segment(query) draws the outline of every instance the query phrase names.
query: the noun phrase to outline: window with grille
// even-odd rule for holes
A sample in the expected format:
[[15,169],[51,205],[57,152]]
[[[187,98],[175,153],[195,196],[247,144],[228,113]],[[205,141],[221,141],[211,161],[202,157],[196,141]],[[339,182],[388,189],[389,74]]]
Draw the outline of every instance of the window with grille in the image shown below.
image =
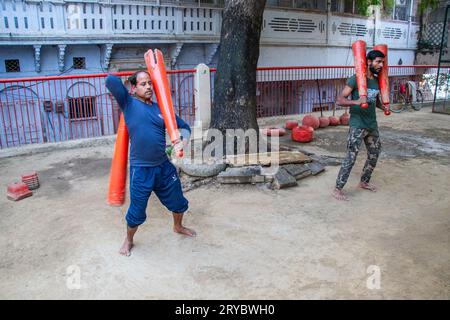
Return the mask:
[[74,57],[73,60],[73,68],[76,69],[86,69],[85,58],[86,57]]
[[11,59],[9,60],[5,60],[5,66],[6,72],[20,72],[20,64],[19,59]]
[[71,120],[81,120],[94,119],[97,117],[96,113],[95,102],[96,96],[85,96],[83,97],[73,98],[69,98],[69,115]]

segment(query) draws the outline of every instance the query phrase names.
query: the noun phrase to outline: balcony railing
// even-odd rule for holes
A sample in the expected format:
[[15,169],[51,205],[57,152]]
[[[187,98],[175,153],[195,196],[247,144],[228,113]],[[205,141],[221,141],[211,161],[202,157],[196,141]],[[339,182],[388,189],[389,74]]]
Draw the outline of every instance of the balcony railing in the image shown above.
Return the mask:
[[[54,41],[58,44],[69,40],[73,43],[94,39],[98,42],[143,41],[160,41],[160,39],[192,42],[192,37],[197,35],[201,39],[215,42],[219,40],[223,9],[218,1],[144,1],[136,2],[132,1],[92,2],[26,2],[20,3],[6,0],[0,8],[0,41],[6,44],[40,44],[37,38],[43,38],[47,41]],[[366,41],[369,47],[379,43],[387,43],[390,48],[413,49],[417,47],[418,24],[377,20],[358,16],[344,16],[333,12],[329,17],[326,12],[297,9],[293,10],[280,9],[268,6],[265,11],[261,39],[262,44],[273,43],[291,45],[321,45],[349,47],[352,42],[360,39]],[[163,37],[152,39],[149,35]]]

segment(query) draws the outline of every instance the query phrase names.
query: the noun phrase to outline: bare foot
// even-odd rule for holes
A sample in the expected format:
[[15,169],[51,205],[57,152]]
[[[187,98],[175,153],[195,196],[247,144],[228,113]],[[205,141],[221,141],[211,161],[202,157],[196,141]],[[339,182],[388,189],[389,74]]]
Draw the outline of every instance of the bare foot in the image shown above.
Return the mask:
[[175,232],[181,234],[183,234],[190,237],[194,237],[196,236],[196,232],[193,230],[182,226],[180,227],[175,227],[174,225],[173,230]]
[[125,238],[124,242],[119,252],[122,255],[127,256],[127,257],[131,255],[131,250],[133,246],[133,243],[127,240],[129,239]]
[[349,201],[349,198],[343,194],[342,190],[335,188],[332,193],[332,196],[336,199],[342,201]]
[[377,189],[374,185],[364,182],[360,182],[358,186],[363,189],[370,190],[368,191],[376,192],[377,190]]

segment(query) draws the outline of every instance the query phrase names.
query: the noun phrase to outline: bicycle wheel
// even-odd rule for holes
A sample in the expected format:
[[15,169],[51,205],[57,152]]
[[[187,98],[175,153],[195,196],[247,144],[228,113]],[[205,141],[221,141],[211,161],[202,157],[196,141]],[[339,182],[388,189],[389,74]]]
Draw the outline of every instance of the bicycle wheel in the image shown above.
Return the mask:
[[397,103],[390,106],[390,111],[395,113],[399,113],[403,111],[405,108],[407,103],[406,96],[403,94],[399,92],[397,98]]
[[416,100],[413,104],[412,102],[412,108],[416,111],[422,110],[421,109],[423,105],[423,95],[421,90],[416,90]]

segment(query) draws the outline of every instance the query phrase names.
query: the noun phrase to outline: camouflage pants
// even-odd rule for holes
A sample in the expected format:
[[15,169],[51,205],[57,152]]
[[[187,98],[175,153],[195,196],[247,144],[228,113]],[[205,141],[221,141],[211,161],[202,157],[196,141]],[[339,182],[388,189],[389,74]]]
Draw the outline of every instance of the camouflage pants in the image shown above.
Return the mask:
[[359,151],[363,140],[364,141],[367,151],[368,156],[362,172],[361,181],[367,183],[369,182],[373,171],[376,165],[381,149],[381,143],[378,130],[376,129],[373,130],[350,127],[349,130],[347,140],[347,154],[343,162],[336,181],[336,188],[341,189],[343,188],[347,181],[353,166],[354,166]]

